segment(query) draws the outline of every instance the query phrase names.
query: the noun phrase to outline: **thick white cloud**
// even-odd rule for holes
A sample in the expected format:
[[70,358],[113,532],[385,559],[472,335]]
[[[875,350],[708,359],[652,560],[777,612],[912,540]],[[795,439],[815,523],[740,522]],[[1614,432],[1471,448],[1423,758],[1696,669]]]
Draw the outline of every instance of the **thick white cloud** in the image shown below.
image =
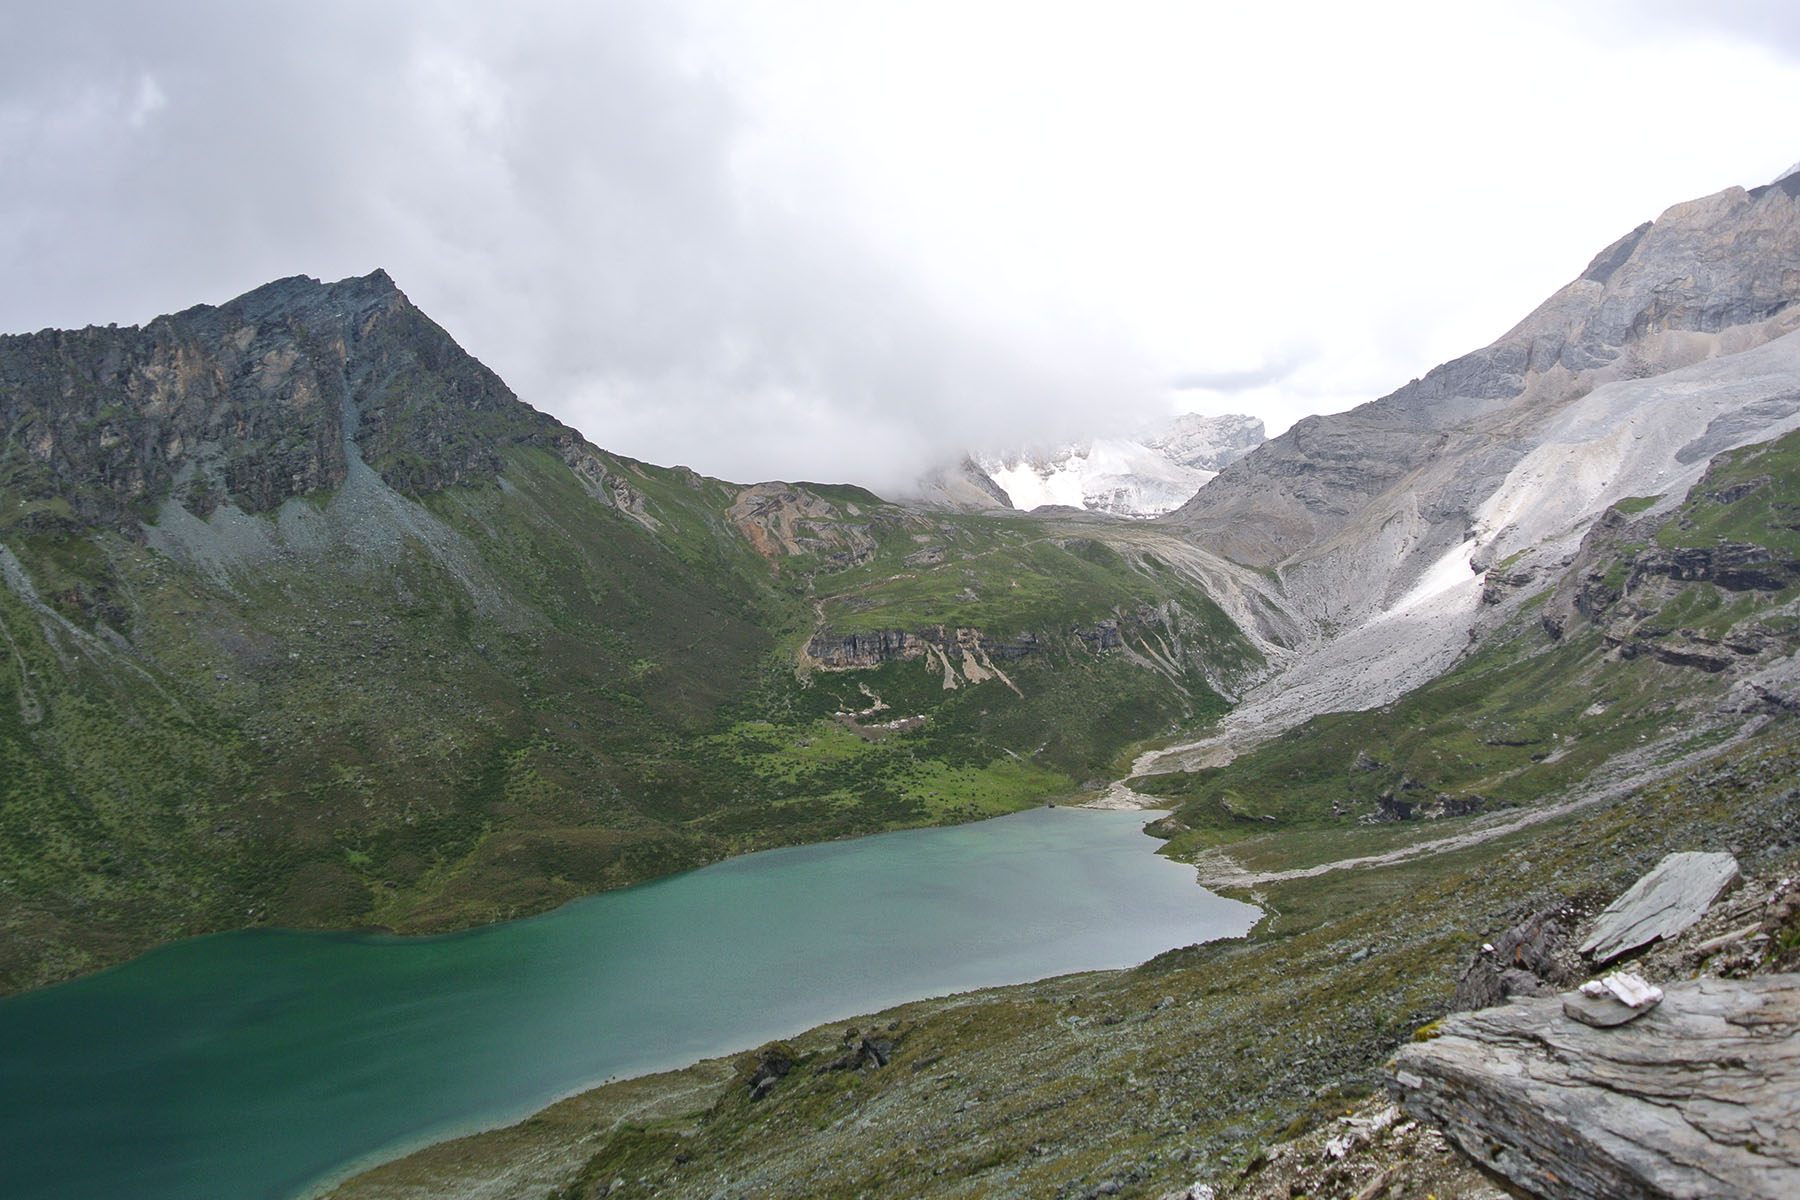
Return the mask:
[[414,299],[522,393],[610,448],[733,477],[850,477],[889,488],[946,452],[1116,429],[1174,405],[1258,410],[1273,424],[1367,399],[1497,335],[1613,238],[1677,199],[1767,178],[1800,156],[1778,122],[1799,82],[1800,35],[1786,5],[1728,4],[1696,17],[1662,6],[1320,4],[1232,10],[1177,2],[1099,6],[920,0],[908,5],[626,0],[607,4],[348,3],[65,6],[13,14],[0,60],[0,329],[139,320],[298,272],[330,279],[385,266]]

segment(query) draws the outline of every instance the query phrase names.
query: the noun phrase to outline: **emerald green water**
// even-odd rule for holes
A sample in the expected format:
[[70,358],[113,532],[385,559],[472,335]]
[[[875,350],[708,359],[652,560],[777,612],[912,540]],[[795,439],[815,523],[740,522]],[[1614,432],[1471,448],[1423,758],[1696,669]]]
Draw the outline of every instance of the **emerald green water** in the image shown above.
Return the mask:
[[1132,965],[1173,947],[1245,932],[1256,910],[1199,889],[1191,869],[1155,857],[1140,814],[1042,809],[972,825],[772,851],[574,903],[538,918],[449,936],[422,939],[255,931],[175,943],[101,974],[0,1002],[0,1197],[264,1198],[296,1195],[351,1166],[464,1131],[507,1122],[600,1080],[664,1069],[910,999],[1076,971]]

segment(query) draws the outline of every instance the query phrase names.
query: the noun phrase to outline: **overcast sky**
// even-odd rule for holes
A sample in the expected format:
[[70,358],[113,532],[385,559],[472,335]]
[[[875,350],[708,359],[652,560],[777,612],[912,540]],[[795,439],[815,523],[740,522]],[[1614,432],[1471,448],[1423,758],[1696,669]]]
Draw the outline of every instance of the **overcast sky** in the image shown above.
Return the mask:
[[552,3],[9,3],[0,35],[0,331],[136,322],[297,273],[330,280],[386,267],[409,296],[534,405],[562,417],[605,448],[732,478],[850,479],[890,490],[957,452],[1120,432],[1179,410],[1256,412],[1272,426],[1368,400],[1500,334],[1610,242],[1671,204],[1734,184],[1764,184],[1800,157],[1800,135],[1787,123],[1800,89],[1800,7],[1785,0],[1609,3],[1053,3],[635,0]]

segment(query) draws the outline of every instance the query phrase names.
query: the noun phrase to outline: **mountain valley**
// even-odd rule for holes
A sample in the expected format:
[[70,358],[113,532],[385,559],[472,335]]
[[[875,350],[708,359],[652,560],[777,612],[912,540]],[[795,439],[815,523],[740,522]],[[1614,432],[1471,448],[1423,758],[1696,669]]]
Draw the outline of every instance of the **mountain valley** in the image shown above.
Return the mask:
[[[734,485],[612,456],[519,402],[379,274],[328,286],[297,278],[134,330],[36,334],[0,341],[6,447],[0,534],[9,703],[0,711],[7,936],[0,943],[0,985],[15,989],[90,969],[174,936],[261,923],[306,927],[370,924],[423,933],[519,916],[582,894],[761,847],[1013,811],[1108,773],[1122,748],[1223,708],[1222,692],[1261,668],[1261,656],[1193,577],[1120,555],[1084,524],[904,509],[847,485]],[[871,714],[923,726],[891,739]]]
[[[1250,1187],[1275,1146],[1332,1122],[1385,1087],[1382,1063],[1445,1012],[1470,954],[1537,912],[1581,922],[1668,852],[1727,849],[1778,900],[1800,854],[1800,173],[1679,205],[1624,237],[1501,339],[1373,402],[1261,441],[1161,518],[976,503],[985,468],[927,501],[892,502],[849,484],[726,482],[616,456],[521,402],[379,273],[327,285],[299,277],[135,327],[0,337],[0,984],[15,992],[102,968],[176,937],[253,926],[441,932],[511,918],[748,850],[990,816],[1050,802],[1154,807],[1165,854],[1197,865],[1203,884],[1264,910],[1249,936],[1171,951],[1142,966],[913,1003],[670,1074],[607,1084],[514,1127],[437,1146],[343,1184],[340,1196],[1201,1196]],[[1779,925],[1746,971],[1792,970],[1796,928]]]

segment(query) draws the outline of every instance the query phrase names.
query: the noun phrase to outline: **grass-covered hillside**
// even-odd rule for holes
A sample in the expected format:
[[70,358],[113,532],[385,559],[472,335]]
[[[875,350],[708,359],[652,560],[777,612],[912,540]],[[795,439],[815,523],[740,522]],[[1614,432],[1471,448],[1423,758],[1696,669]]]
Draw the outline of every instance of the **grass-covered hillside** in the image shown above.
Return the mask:
[[[1754,881],[1717,922],[1642,968],[1661,980],[1705,970],[1791,970],[1799,933],[1791,905],[1766,909],[1784,923],[1766,940],[1716,936],[1750,923],[1800,866],[1800,726],[1792,708],[1800,576],[1788,547],[1795,525],[1794,496],[1782,483],[1800,460],[1796,437],[1722,455],[1679,505],[1630,504],[1594,524],[1580,553],[1554,577],[1525,578],[1517,563],[1495,570],[1482,643],[1454,671],[1392,704],[1362,713],[1329,714],[1214,769],[1136,779],[1179,807],[1162,825],[1174,853],[1197,857],[1216,888],[1260,904],[1266,918],[1246,938],[1177,950],[1127,972],[1090,974],[912,1004],[838,1022],[734,1058],[610,1085],[551,1107],[525,1123],[434,1147],[356,1178],[333,1193],[344,1200],[443,1194],[635,1196],[1161,1197],[1201,1179],[1223,1194],[1300,1194],[1260,1190],[1285,1138],[1343,1131],[1336,1118],[1382,1089],[1384,1063],[1447,1010],[1459,974],[1484,942],[1535,913],[1554,912],[1567,930],[1578,927],[1665,854],[1687,850],[1731,850]],[[1305,1194],[1348,1198],[1369,1178],[1313,1149]],[[1666,554],[1697,548],[1732,568],[1669,574]],[[781,1064],[785,1073],[753,1095],[751,1083]],[[1693,656],[1710,647],[1732,660],[1716,666]],[[1445,1163],[1410,1163],[1426,1179]]]
[[[1004,813],[1110,775],[1127,744],[1203,717],[1221,704],[1207,681],[1254,667],[1255,654],[1203,593],[1158,566],[1037,520],[920,515],[848,486],[730,484],[609,455],[522,404],[379,275],[329,286],[296,279],[139,328],[0,339],[0,884],[0,991],[89,970],[171,937],[251,924],[439,930],[509,917],[747,849]],[[893,651],[832,660],[832,646],[871,633]]]

